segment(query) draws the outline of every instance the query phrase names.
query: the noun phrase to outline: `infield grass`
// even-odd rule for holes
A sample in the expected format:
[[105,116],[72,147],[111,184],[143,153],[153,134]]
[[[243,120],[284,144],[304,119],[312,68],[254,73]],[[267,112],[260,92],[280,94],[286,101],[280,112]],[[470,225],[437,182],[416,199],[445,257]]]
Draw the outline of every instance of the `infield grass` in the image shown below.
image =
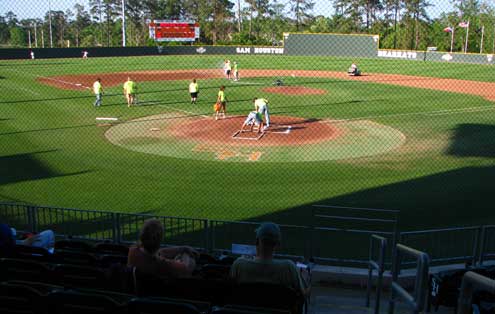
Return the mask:
[[[106,88],[102,108],[93,109],[94,96],[88,91],[62,90],[38,83],[36,77],[75,74],[90,74],[154,70],[190,69],[220,69],[223,56],[159,56],[155,57],[68,59],[13,61],[0,61],[0,200],[66,207],[231,220],[267,220],[295,224],[309,224],[310,204],[328,204],[401,210],[401,226],[407,229],[488,223],[495,217],[491,197],[495,175],[495,116],[494,103],[477,96],[372,83],[324,78],[283,77],[284,83],[328,90],[328,94],[299,96],[265,94],[259,90],[272,84],[274,78],[242,78],[242,69],[288,69],[345,71],[351,62],[348,58],[265,56],[234,56],[240,65],[241,82],[237,85],[222,79],[200,80],[200,102],[196,105],[190,105],[186,81],[138,82],[140,107],[130,108],[125,107],[120,85]],[[250,110],[252,96],[269,97],[271,114],[308,118],[369,120],[395,128],[406,136],[406,143],[398,149],[378,155],[332,161],[261,163],[232,163],[174,158],[131,151],[111,144],[104,136],[107,127],[96,127],[95,117],[117,117],[122,121],[164,113],[179,113],[185,116],[209,115],[220,84],[225,84],[230,113],[244,115]],[[364,59],[358,61],[364,72],[391,73],[494,82],[493,66],[388,60]],[[245,81],[260,85],[242,85]]]

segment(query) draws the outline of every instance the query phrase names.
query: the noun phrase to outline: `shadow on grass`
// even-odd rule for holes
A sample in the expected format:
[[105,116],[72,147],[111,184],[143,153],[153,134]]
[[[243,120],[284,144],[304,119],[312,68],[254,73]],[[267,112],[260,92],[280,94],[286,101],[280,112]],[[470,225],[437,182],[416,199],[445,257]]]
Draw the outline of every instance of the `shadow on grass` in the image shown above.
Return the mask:
[[495,125],[477,124],[460,124],[455,128],[451,144],[447,150],[447,154],[459,157],[480,157],[495,158]]
[[51,178],[58,177],[73,176],[88,173],[91,171],[82,171],[67,173],[61,173],[52,169],[37,158],[37,155],[48,154],[56,152],[58,150],[50,150],[46,151],[41,151],[30,153],[12,155],[0,157],[0,164],[2,165],[0,168],[0,187],[1,185]]

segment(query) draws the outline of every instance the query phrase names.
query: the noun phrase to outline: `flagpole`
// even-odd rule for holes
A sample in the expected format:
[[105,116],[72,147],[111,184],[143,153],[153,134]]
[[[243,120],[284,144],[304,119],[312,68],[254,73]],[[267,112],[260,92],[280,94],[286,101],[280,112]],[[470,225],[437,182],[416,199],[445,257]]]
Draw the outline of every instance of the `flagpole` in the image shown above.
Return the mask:
[[468,44],[469,28],[470,24],[470,20],[468,18],[468,21],[466,31],[466,37],[465,44],[464,53],[467,53]]
[[481,41],[480,46],[480,54],[484,53],[483,52],[483,48],[484,34],[484,24],[482,27]]
[[453,28],[452,26],[451,38],[451,42],[450,53],[454,52],[453,51],[454,35],[455,29],[455,25]]

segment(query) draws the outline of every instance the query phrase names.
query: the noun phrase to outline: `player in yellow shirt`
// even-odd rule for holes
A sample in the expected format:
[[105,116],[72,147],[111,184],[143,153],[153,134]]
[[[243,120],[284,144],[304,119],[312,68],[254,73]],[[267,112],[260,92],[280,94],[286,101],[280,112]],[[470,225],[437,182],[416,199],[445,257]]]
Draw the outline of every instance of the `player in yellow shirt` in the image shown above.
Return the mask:
[[217,100],[217,104],[220,104],[220,108],[219,110],[215,112],[215,120],[218,120],[220,115],[224,120],[226,116],[226,103],[225,90],[225,86],[222,85],[218,93]]
[[199,91],[199,87],[197,82],[196,79],[193,79],[191,83],[189,85],[189,91],[191,98],[191,104],[196,104],[197,99]]
[[93,84],[93,93],[95,94],[96,98],[95,102],[94,103],[94,107],[100,107],[102,103],[102,97],[103,91],[100,78],[97,78],[95,82]]
[[135,82],[132,81],[130,77],[128,77],[128,80],[124,83],[123,88],[124,94],[126,98],[128,106],[129,107],[131,107],[135,102],[136,90],[136,86]]

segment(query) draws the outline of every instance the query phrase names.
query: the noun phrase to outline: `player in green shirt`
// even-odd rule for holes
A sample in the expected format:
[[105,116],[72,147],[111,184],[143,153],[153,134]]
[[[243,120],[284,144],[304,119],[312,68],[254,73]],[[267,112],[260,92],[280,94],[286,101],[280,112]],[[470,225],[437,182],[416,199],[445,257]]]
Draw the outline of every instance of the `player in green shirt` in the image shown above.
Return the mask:
[[134,104],[135,100],[136,92],[136,86],[135,82],[132,81],[130,77],[128,77],[128,80],[124,83],[123,87],[124,93],[125,96],[127,101],[128,107],[130,107]]
[[226,116],[226,103],[225,90],[225,86],[222,85],[218,93],[217,99],[217,103],[220,104],[220,108],[215,114],[215,120],[218,120],[220,115],[224,120]]

